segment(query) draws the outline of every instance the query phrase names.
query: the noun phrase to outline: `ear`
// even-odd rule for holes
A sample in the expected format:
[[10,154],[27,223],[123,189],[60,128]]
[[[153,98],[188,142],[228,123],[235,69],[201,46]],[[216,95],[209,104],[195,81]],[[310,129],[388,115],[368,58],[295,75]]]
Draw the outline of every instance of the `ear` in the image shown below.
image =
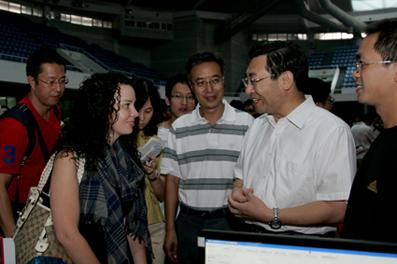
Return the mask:
[[167,106],[170,106],[170,100],[166,95],[165,100],[165,102]]
[[31,76],[27,76],[27,81],[31,88],[32,89],[34,89],[36,84],[36,80]]
[[189,86],[193,95],[196,96],[197,99],[195,87],[191,81]]
[[284,71],[279,77],[279,79],[281,83],[282,88],[285,90],[289,90],[293,87],[294,81],[294,76],[292,72],[290,71]]

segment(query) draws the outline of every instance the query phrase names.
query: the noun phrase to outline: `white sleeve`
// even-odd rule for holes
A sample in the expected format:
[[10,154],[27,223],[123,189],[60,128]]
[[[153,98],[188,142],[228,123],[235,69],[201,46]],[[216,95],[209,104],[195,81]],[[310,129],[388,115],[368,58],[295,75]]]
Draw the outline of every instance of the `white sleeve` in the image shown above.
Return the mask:
[[166,175],[166,174],[170,174],[177,177],[181,178],[181,174],[179,168],[179,164],[177,159],[176,146],[176,141],[175,132],[173,128],[171,128],[168,134],[168,138],[167,143],[164,149],[163,157],[161,161],[160,168],[160,173]]
[[347,200],[350,192],[351,187],[356,170],[356,157],[354,140],[349,127],[345,126],[339,126],[328,134],[322,146],[319,146],[319,152],[315,167],[317,178],[317,198],[320,200]]

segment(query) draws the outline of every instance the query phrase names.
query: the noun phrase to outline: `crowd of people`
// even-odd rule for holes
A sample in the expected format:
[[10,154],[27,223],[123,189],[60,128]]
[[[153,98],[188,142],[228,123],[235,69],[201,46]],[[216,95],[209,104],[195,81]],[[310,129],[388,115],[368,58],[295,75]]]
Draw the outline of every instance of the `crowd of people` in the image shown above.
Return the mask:
[[[251,232],[350,238],[392,242],[397,242],[397,229],[393,223],[392,210],[394,200],[397,142],[397,19],[389,19],[370,24],[358,50],[356,71],[352,74],[356,81],[358,102],[373,106],[379,119],[352,129],[331,111],[333,101],[329,85],[318,79],[308,78],[308,60],[303,50],[293,42],[272,42],[256,44],[248,51],[249,61],[242,81],[250,98],[246,104],[230,103],[224,98],[224,61],[211,52],[195,53],[187,59],[185,73],[172,76],[167,82],[164,101],[151,81],[139,78],[130,78],[118,73],[94,74],[80,85],[70,114],[62,127],[59,103],[67,83],[65,61],[55,50],[43,48],[33,53],[27,62],[26,73],[31,90],[17,105],[32,114],[35,132],[32,153],[26,153],[29,143],[29,129],[8,111],[0,119],[0,229],[2,236],[9,237],[13,234],[18,213],[27,201],[29,188],[36,185],[50,154],[55,153],[56,157],[48,189],[56,237],[74,263],[202,263],[197,244],[198,233],[203,229],[231,230]],[[140,149],[152,139],[161,139],[165,147],[160,154],[141,159]],[[372,136],[370,142],[357,135],[364,125],[371,126]],[[83,177],[77,178],[77,161],[82,158],[86,160]]]

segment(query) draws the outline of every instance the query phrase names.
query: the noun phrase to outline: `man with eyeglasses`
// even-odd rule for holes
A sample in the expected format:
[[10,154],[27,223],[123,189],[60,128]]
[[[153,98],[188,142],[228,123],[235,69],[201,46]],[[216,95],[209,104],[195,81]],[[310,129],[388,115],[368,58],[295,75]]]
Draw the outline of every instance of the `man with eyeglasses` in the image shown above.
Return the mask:
[[188,83],[187,78],[185,74],[176,74],[168,79],[165,90],[165,102],[168,108],[168,113],[171,117],[167,120],[166,120],[159,124],[158,131],[158,136],[165,142],[167,142],[168,138],[169,129],[171,128],[171,125],[176,119],[184,114],[191,112],[196,106],[196,99]]
[[[193,54],[187,61],[186,70],[191,87],[198,101],[196,108],[190,113],[184,115],[175,120],[171,127],[167,145],[160,168],[167,168],[165,199],[166,225],[166,236],[164,246],[166,254],[173,262],[184,263],[200,263],[197,239],[199,231],[204,228],[230,230],[230,216],[227,207],[227,197],[231,192],[233,184],[232,171],[241,149],[243,138],[253,119],[249,114],[234,108],[224,99],[224,67],[223,60],[208,52]],[[180,210],[176,220],[178,203]]]
[[32,53],[28,59],[26,67],[27,80],[30,86],[30,92],[16,105],[28,113],[31,131],[34,131],[34,146],[26,158],[26,151],[28,149],[29,139],[29,129],[23,125],[20,121],[12,117],[7,116],[0,120],[0,228],[5,236],[12,236],[15,228],[15,223],[17,215],[16,211],[21,210],[26,202],[30,187],[37,185],[42,171],[46,163],[46,156],[51,154],[60,134],[60,125],[59,110],[57,105],[64,92],[65,86],[68,81],[65,75],[65,60],[54,50],[46,48],[42,48]]
[[348,202],[344,225],[343,237],[350,238],[393,242],[397,242],[397,228],[394,213],[397,197],[396,187],[397,183],[397,164],[396,160],[397,144],[397,18],[384,20],[370,24],[366,30],[367,35],[361,42],[357,56],[357,68],[353,75],[356,81],[357,87],[356,91],[358,102],[374,106],[383,122],[384,128],[372,143],[363,159],[355,177]]
[[336,236],[336,225],[343,221],[346,204],[356,167],[354,141],[348,125],[342,120],[328,111],[316,106],[311,96],[305,96],[308,74],[308,64],[306,56],[297,45],[289,42],[272,42],[255,45],[249,52],[250,61],[246,71],[245,90],[253,100],[256,111],[264,114],[257,117],[245,136],[241,153],[234,171],[235,180],[232,194],[229,198],[229,209],[247,222],[241,229],[252,232],[295,234],[330,236]]

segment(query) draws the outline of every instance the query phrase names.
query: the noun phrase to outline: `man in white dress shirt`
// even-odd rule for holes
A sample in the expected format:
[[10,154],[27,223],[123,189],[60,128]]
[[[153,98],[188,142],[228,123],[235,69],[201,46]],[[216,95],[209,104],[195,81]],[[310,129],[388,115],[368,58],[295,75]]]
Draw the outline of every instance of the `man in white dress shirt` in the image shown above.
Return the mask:
[[304,85],[308,76],[308,65],[306,56],[297,45],[287,42],[275,42],[254,46],[250,52],[250,61],[243,80],[246,90],[253,100],[256,111],[264,114],[257,118],[245,136],[241,153],[234,171],[234,188],[229,200],[229,207],[232,213],[246,220],[248,230],[258,232],[281,232],[293,234],[335,235],[336,225],[343,221],[350,189],[356,168],[354,142],[349,126],[335,115],[315,105],[311,96],[305,97]]

